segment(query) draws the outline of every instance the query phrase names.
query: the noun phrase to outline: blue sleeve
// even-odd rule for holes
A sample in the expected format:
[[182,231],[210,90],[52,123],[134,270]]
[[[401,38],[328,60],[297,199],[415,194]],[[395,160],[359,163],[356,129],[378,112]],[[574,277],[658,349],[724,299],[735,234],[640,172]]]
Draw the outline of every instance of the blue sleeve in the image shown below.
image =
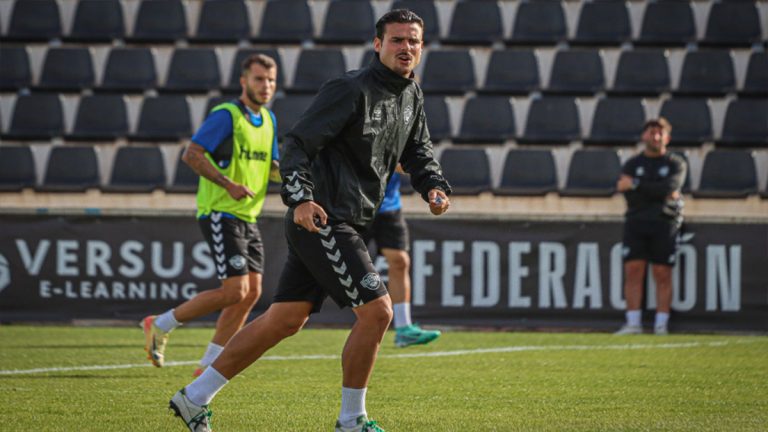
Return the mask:
[[276,160],[279,161],[279,149],[277,137],[278,137],[278,129],[276,118],[274,114],[270,109],[268,111],[271,117],[274,128],[274,137],[272,151],[272,160]]
[[227,109],[220,109],[208,115],[208,116],[194,136],[191,138],[193,142],[202,146],[209,153],[213,153],[219,145],[232,135],[232,122],[231,115]]

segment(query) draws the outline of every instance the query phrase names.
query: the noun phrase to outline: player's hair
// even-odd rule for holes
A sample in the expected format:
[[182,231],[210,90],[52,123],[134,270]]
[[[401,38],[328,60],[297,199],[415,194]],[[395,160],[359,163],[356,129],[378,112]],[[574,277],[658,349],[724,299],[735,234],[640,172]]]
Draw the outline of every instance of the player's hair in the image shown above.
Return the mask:
[[642,130],[644,131],[651,127],[659,127],[668,134],[671,134],[672,129],[671,125],[667,119],[663,117],[656,118],[652,118],[646,121],[643,126]]
[[255,63],[260,65],[266,69],[271,69],[277,67],[275,60],[271,57],[264,54],[252,54],[243,60],[241,66],[241,75],[245,76],[250,69],[251,66]]
[[424,23],[421,17],[409,9],[394,9],[383,15],[376,23],[376,37],[381,40],[383,39],[386,25],[390,23],[416,23],[424,30]]

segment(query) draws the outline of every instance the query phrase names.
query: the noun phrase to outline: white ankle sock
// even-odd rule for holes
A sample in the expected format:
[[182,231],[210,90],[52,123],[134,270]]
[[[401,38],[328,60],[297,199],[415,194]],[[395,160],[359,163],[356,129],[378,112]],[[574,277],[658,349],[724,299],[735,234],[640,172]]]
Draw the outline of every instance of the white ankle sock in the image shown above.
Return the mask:
[[227,379],[212,367],[208,367],[195,381],[185,387],[187,398],[193,403],[197,405],[207,405],[224,386],[228,383]]
[[669,313],[667,312],[657,312],[655,316],[655,327],[664,326],[666,326],[668,322],[669,318]]
[[200,361],[201,368],[204,368],[212,364],[223,350],[224,347],[212,342],[209,343],[206,351]]
[[365,397],[367,388],[358,389],[352,388],[342,387],[342,396],[341,411],[339,417],[339,421],[343,427],[351,427],[356,425],[357,418],[362,415],[366,415],[365,402]]
[[626,319],[627,325],[631,326],[635,326],[637,327],[641,326],[641,310],[627,310],[626,313]]
[[408,301],[403,303],[398,303],[393,305],[394,315],[394,325],[396,329],[399,328],[408,326],[412,324],[411,317],[410,304]]
[[155,318],[154,324],[164,332],[168,333],[176,328],[181,325],[175,318],[173,313],[175,309],[171,309],[160,315]]

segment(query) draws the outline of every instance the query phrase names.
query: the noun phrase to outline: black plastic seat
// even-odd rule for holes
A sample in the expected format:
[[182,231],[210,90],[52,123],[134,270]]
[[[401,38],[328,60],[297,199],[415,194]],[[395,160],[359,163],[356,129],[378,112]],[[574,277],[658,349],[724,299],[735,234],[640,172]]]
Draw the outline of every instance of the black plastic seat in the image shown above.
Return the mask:
[[0,146],[0,191],[9,192],[16,192],[29,187],[34,187],[36,182],[36,171],[35,164],[31,149],[27,146]]
[[56,91],[80,91],[85,88],[93,87],[95,79],[93,63],[91,54],[89,48],[50,48],[47,52],[38,86],[42,89]]
[[34,41],[48,41],[54,39],[59,39],[62,35],[62,29],[60,12],[58,4],[55,0],[15,0],[11,14],[9,26],[7,33],[3,38],[4,40],[23,41],[33,42]]
[[452,44],[481,45],[489,45],[495,42],[503,40],[503,29],[501,13],[498,4],[494,1],[457,1],[454,8],[448,35],[442,42]]
[[690,194],[692,189],[691,188],[691,175],[690,162],[686,152],[682,151],[673,151],[672,153],[676,154],[684,159],[687,167],[685,179],[682,187],[681,192],[685,194]]
[[100,184],[100,173],[98,159],[94,148],[89,146],[54,146],[49,154],[47,166],[43,182],[37,190],[51,192],[82,192],[90,188],[98,188]]
[[740,99],[731,101],[727,109],[721,137],[717,142],[718,145],[729,146],[740,146],[763,147],[768,146],[768,99]]
[[112,140],[127,136],[129,131],[127,111],[125,100],[121,95],[113,95],[101,95],[83,96],[80,101],[75,118],[75,122],[72,132],[66,136],[67,139],[76,140]]
[[66,40],[92,43],[99,42],[110,42],[115,39],[122,39],[125,35],[125,28],[122,7],[119,0],[79,0],[75,12],[74,19],[71,31],[65,38]]
[[104,192],[148,192],[165,187],[166,179],[166,172],[162,153],[159,147],[120,147],[116,153],[109,183],[101,188]]
[[186,38],[188,31],[185,10],[181,0],[166,0],[162,1],[152,0],[142,0],[139,6],[135,21],[133,32],[131,36],[127,38],[130,41],[144,43],[169,43]]
[[713,2],[709,14],[704,37],[700,44],[732,47],[739,46],[748,46],[761,41],[762,33],[757,2]]
[[[251,55],[256,54],[263,54],[269,56],[276,62],[277,70],[277,78],[276,83],[278,91],[282,89],[284,85],[284,77],[281,57],[277,49],[273,48],[255,49],[249,48],[245,48],[237,51],[230,69],[229,80],[226,86],[221,89],[225,92],[238,93],[241,91],[240,80],[242,69],[242,62]],[[276,3],[283,3],[280,1],[275,2],[269,2],[269,4]]]
[[174,141],[192,136],[192,129],[189,106],[185,97],[176,95],[162,95],[157,97],[145,97],[143,101],[136,132],[129,137],[134,140],[149,141]]
[[469,99],[465,106],[459,135],[454,138],[454,142],[469,143],[501,143],[515,137],[516,132],[513,109],[509,99],[504,96],[476,96]]
[[605,86],[602,58],[598,50],[590,49],[585,50],[578,49],[574,50],[561,50],[556,53],[547,91],[554,93],[588,95],[602,90]]
[[443,96],[433,95],[427,95],[424,99],[424,110],[431,139],[435,142],[445,139],[450,139],[452,136],[452,125],[446,100]]
[[631,29],[628,10],[625,2],[602,1],[600,2],[583,2],[579,16],[575,38],[570,43],[577,44],[602,45],[619,45],[631,39]]
[[541,88],[538,62],[533,50],[527,49],[515,50],[509,49],[507,50],[496,50],[492,52],[488,67],[484,84],[481,92],[508,94],[526,94],[537,91]]
[[284,44],[289,43],[298,44],[312,39],[314,31],[311,12],[308,4],[306,0],[283,0],[279,1],[267,1],[265,7],[258,36],[253,39],[257,42],[264,43],[279,43]]
[[212,109],[221,104],[227,102],[232,102],[236,101],[239,97],[239,95],[221,95],[209,97],[206,103],[206,107],[201,120],[205,120],[210,113]]
[[741,96],[752,97],[768,97],[768,53],[764,52],[753,52],[750,57],[746,74],[744,85],[740,93]]
[[196,34],[190,39],[194,42],[215,43],[235,42],[249,39],[251,30],[249,20],[249,14],[246,6],[243,0],[205,0],[202,5]]
[[621,166],[618,154],[615,150],[603,149],[599,150],[577,150],[573,153],[569,166],[567,179],[565,188],[560,191],[560,196],[607,197],[614,195],[616,182],[620,176]]
[[174,176],[172,183],[166,187],[166,191],[174,193],[196,193],[198,189],[200,177],[193,171],[194,170],[181,159],[185,149],[182,149],[179,153],[179,157],[177,158]]
[[642,50],[625,51],[621,53],[618,63],[614,82],[611,92],[632,95],[656,95],[670,90],[670,73],[667,59],[663,50],[642,49]]
[[218,60],[215,50],[210,48],[176,48],[171,57],[168,76],[163,91],[190,93],[206,92],[221,87],[221,78]]
[[696,40],[696,27],[692,7],[688,1],[656,1],[654,2],[647,2],[639,38],[634,42],[638,44],[660,46],[683,46]]
[[670,146],[697,146],[713,139],[713,132],[711,112],[707,99],[699,98],[675,98],[664,101],[661,108],[660,115],[668,120],[672,126]]
[[473,63],[472,59],[468,50],[459,50],[443,51],[433,50],[428,53],[423,71],[422,82],[422,89],[428,93],[453,94],[462,94],[476,88],[476,81]]
[[491,189],[491,180],[489,160],[485,150],[481,149],[464,149],[450,148],[443,151],[440,157],[440,163],[442,167],[444,176],[450,182],[454,195],[475,195]]
[[520,3],[517,10],[513,27],[511,38],[506,41],[510,44],[543,45],[553,45],[567,40],[567,28],[564,11],[561,2],[555,1],[531,1]]
[[288,90],[295,92],[317,92],[323,83],[331,79],[339,77],[346,72],[346,63],[341,49],[330,49],[305,49],[301,51],[296,68],[293,85]]
[[46,140],[63,135],[64,131],[64,125],[63,110],[61,100],[57,94],[44,93],[18,96],[13,109],[10,126],[2,138],[26,140]]
[[752,154],[746,151],[732,150],[714,150],[707,153],[702,169],[699,188],[693,191],[693,196],[699,198],[744,198],[757,192],[757,177],[755,164]]
[[272,110],[278,123],[278,139],[282,140],[286,133],[288,133],[308,107],[314,98],[312,95],[289,95],[284,97],[276,98],[272,105]]
[[575,100],[568,97],[544,97],[532,100],[529,108],[524,135],[517,140],[522,142],[556,144],[560,144],[581,139],[580,115]]
[[551,150],[511,149],[507,154],[504,162],[500,185],[493,191],[495,195],[511,195],[526,196],[543,195],[558,190],[558,181],[555,162]]
[[423,37],[424,41],[428,43],[435,40],[439,39],[440,35],[440,25],[436,6],[433,0],[395,0],[392,5],[391,9],[409,9],[421,17],[424,22]]
[[366,1],[350,0],[334,0],[329,3],[323,26],[322,34],[317,38],[317,42],[323,43],[344,44],[361,44],[371,41],[375,33],[375,21],[373,9],[370,2]]
[[584,143],[592,144],[615,145],[631,145],[640,141],[642,125],[645,121],[645,113],[642,100],[638,98],[609,97],[600,99],[597,104],[593,118],[590,135]]
[[119,92],[141,92],[157,87],[157,74],[153,54],[149,48],[111,48],[106,63],[102,82],[99,90]]
[[25,46],[0,46],[0,57],[2,60],[0,63],[0,91],[16,91],[23,88],[28,88],[31,84],[31,73],[29,57]]
[[679,86],[676,92],[682,94],[687,94],[701,96],[707,95],[720,96],[735,90],[735,77],[733,60],[728,50],[689,51],[684,59]]

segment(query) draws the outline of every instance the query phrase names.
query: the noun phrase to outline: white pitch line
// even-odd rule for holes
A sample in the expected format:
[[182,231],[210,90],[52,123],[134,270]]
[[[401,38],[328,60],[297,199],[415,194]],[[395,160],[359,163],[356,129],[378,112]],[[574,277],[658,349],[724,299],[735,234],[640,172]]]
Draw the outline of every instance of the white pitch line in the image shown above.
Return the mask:
[[[590,345],[550,345],[516,346],[462,350],[410,353],[381,355],[378,357],[391,359],[426,357],[441,357],[496,353],[505,353],[535,351],[584,351],[662,349],[677,349],[703,347],[718,347],[740,343],[748,343],[756,340],[738,339],[730,341],[692,342],[649,344]],[[26,369],[0,370],[0,375],[16,375],[61,372],[109,370],[154,367],[148,363],[133,364],[99,365]],[[340,360],[340,355],[300,355],[296,356],[263,356],[260,361],[326,360]],[[170,361],[165,363],[165,367],[197,365],[199,361]]]

